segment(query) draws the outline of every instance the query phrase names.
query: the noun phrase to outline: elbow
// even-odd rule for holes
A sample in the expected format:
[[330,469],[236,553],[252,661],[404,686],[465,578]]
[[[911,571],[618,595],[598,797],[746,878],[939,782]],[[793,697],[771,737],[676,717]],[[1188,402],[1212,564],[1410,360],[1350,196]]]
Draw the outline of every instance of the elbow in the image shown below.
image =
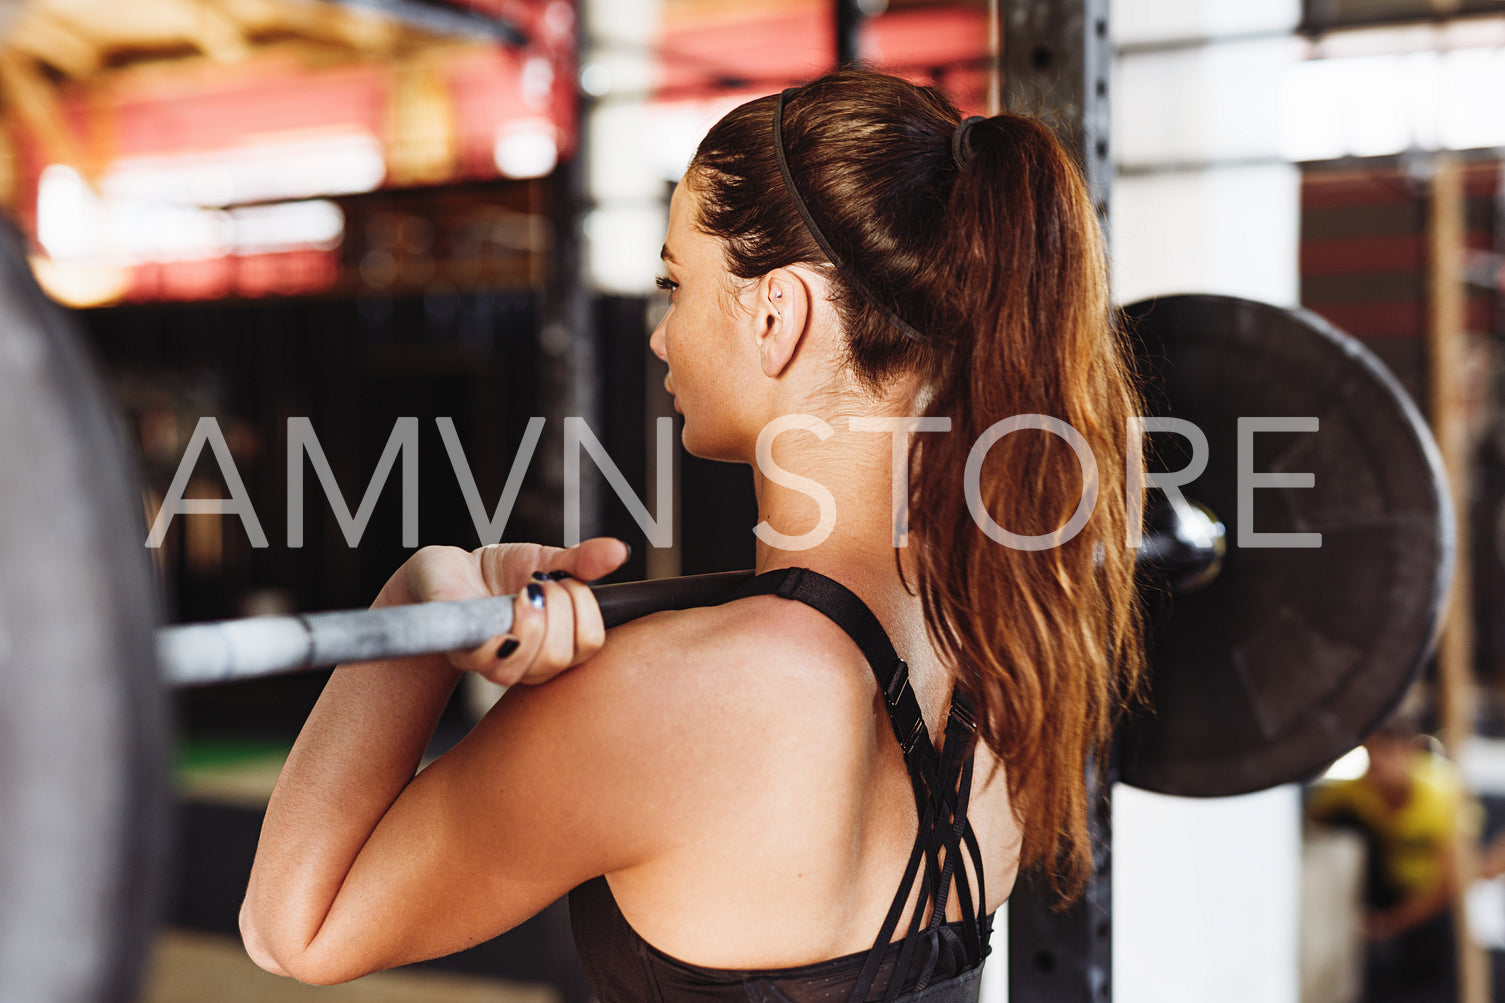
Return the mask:
[[239,911],[239,928],[245,950],[252,961],[265,971],[311,985],[326,986],[350,981],[368,973],[351,969],[348,965],[341,965],[326,952],[314,952],[312,944],[301,948],[277,944],[276,939],[267,932],[247,900]]
[[238,915],[238,925],[244,948],[250,958],[257,966],[270,973],[286,977],[292,974],[272,950],[270,941],[259,924],[248,899],[243,902]]
[[361,971],[353,971],[326,964],[311,963],[305,958],[294,963],[285,974],[302,983],[315,986],[331,986],[351,981],[369,973]]

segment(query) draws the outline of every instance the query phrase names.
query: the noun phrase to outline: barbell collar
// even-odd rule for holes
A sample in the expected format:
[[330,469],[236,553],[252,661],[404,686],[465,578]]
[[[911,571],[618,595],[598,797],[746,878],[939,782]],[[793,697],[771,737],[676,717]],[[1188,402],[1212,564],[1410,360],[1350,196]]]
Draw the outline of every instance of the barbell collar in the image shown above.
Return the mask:
[[1226,553],[1226,527],[1211,510],[1195,501],[1162,496],[1148,507],[1146,514],[1147,529],[1136,555],[1136,565],[1144,579],[1162,582],[1173,595],[1184,595],[1201,590],[1211,584],[1222,569]]

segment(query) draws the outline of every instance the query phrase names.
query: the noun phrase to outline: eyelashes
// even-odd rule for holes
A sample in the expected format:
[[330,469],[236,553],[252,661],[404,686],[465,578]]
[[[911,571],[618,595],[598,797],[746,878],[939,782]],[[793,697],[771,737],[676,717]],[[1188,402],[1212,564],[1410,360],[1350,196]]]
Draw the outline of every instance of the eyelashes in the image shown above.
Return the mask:
[[679,283],[664,276],[658,276],[655,281],[657,288],[671,294],[679,288]]

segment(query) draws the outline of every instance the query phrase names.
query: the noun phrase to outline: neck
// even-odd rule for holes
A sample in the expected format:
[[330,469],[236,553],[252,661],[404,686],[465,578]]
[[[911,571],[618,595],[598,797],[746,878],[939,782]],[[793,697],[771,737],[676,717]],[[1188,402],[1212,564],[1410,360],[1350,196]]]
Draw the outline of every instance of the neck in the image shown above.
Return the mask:
[[821,440],[815,432],[796,427],[783,432],[772,441],[770,463],[752,465],[761,528],[755,553],[758,572],[789,566],[805,566],[845,582],[892,579],[897,582],[898,573],[894,558],[894,486],[903,472],[895,473],[893,433],[851,429],[851,418],[874,417],[884,412],[875,407],[868,410],[857,409],[829,411],[818,416],[831,427],[831,436]]

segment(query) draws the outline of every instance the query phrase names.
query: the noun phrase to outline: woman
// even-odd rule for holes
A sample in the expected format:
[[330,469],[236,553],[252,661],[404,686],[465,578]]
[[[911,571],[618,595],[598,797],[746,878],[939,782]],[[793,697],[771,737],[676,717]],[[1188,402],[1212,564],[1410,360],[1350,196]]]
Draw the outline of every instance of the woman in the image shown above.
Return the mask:
[[[600,1000],[974,999],[991,917],[1022,865],[1037,865],[1063,895],[1076,894],[1090,866],[1083,767],[1133,688],[1141,664],[1127,531],[1123,451],[1135,394],[1110,313],[1098,226],[1077,169],[1044,126],[1014,115],[964,121],[941,93],[868,71],[846,70],[733,110],[708,133],[673,198],[663,257],[671,306],[650,340],[684,419],[684,446],[696,455],[753,464],[759,505],[756,584],[718,607],[652,615],[603,636],[599,613],[583,585],[626,559],[619,541],[593,540],[567,551],[525,546],[421,550],[390,580],[377,605],[525,590],[513,634],[467,654],[336,670],[292,753],[272,797],[241,919],[248,951],[264,968],[322,984],[458,950],[499,934],[570,890],[577,942]],[[516,685],[451,753],[412,776],[433,725],[462,669]],[[1076,430],[1098,460],[1093,484],[1067,439],[1036,430],[993,437],[982,464],[968,470],[973,447],[996,422],[1017,414],[1053,416]],[[1097,505],[1080,532],[1058,532],[1092,489]],[[925,418],[903,463],[903,419]],[[1027,548],[995,542],[999,529],[1039,538]]]

